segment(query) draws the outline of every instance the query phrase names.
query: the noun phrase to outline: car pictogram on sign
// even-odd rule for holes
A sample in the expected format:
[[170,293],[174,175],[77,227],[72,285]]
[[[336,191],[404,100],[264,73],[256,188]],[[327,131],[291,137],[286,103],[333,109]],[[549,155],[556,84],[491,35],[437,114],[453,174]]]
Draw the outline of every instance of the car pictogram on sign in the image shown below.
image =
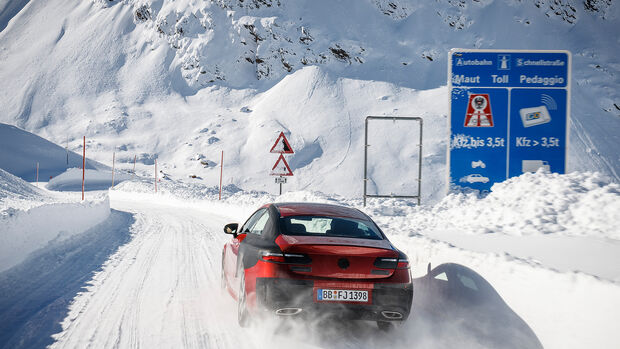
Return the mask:
[[475,183],[488,183],[490,179],[479,174],[470,174],[460,179],[460,182]]

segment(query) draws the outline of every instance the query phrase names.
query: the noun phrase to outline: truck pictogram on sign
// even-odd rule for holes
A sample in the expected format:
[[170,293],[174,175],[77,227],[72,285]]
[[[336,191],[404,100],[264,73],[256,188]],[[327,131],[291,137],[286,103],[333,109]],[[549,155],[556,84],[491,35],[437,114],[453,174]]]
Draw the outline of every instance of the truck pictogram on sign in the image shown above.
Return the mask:
[[464,126],[467,127],[493,127],[493,120],[490,101],[489,94],[472,94],[469,96],[469,100]]

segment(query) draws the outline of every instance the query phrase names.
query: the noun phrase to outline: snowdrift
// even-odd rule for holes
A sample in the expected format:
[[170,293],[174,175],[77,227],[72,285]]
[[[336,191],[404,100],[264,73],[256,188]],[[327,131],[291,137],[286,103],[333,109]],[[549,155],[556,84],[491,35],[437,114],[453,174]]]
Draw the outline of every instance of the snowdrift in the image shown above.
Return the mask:
[[523,235],[554,234],[569,236],[585,236],[620,240],[620,230],[612,228],[611,224],[620,223],[620,186],[599,173],[573,173],[562,175],[541,172],[525,174],[494,185],[489,196],[479,198],[476,193],[464,194],[451,194],[434,206],[421,208],[410,215],[410,224],[418,232],[433,230],[457,229],[465,233],[474,234],[490,234],[494,233],[519,236]]
[[0,169],[0,272],[8,269],[25,260],[31,253],[44,247],[51,241],[59,242],[81,233],[106,220],[110,214],[109,198],[100,196],[92,200],[77,203],[78,198],[58,197],[47,193]]

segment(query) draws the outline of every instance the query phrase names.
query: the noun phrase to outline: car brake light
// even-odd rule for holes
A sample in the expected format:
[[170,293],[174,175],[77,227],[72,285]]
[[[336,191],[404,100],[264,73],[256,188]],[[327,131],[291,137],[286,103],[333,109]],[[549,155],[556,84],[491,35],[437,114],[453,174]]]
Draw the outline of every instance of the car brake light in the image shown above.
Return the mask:
[[396,258],[383,257],[379,257],[375,259],[374,266],[378,268],[387,269],[395,269],[397,266],[398,259]]
[[311,264],[312,259],[308,256],[303,254],[283,253],[264,251],[261,254],[261,258],[263,261],[270,262],[288,264]]
[[398,260],[397,269],[408,269],[409,267],[409,263],[407,259],[400,259]]

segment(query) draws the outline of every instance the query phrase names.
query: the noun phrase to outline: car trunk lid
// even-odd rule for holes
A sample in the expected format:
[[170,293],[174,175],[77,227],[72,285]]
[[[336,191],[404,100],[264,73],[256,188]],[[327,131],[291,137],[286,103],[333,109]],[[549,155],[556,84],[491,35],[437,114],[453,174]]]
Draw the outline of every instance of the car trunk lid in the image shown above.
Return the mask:
[[305,265],[291,264],[289,267],[291,271],[298,274],[329,278],[360,279],[378,279],[390,277],[393,273],[395,268],[381,268],[375,265],[376,258],[398,259],[398,253],[387,240],[380,240],[334,237],[299,236],[281,235],[276,241],[286,255],[295,256],[305,255],[311,259],[311,263]]

